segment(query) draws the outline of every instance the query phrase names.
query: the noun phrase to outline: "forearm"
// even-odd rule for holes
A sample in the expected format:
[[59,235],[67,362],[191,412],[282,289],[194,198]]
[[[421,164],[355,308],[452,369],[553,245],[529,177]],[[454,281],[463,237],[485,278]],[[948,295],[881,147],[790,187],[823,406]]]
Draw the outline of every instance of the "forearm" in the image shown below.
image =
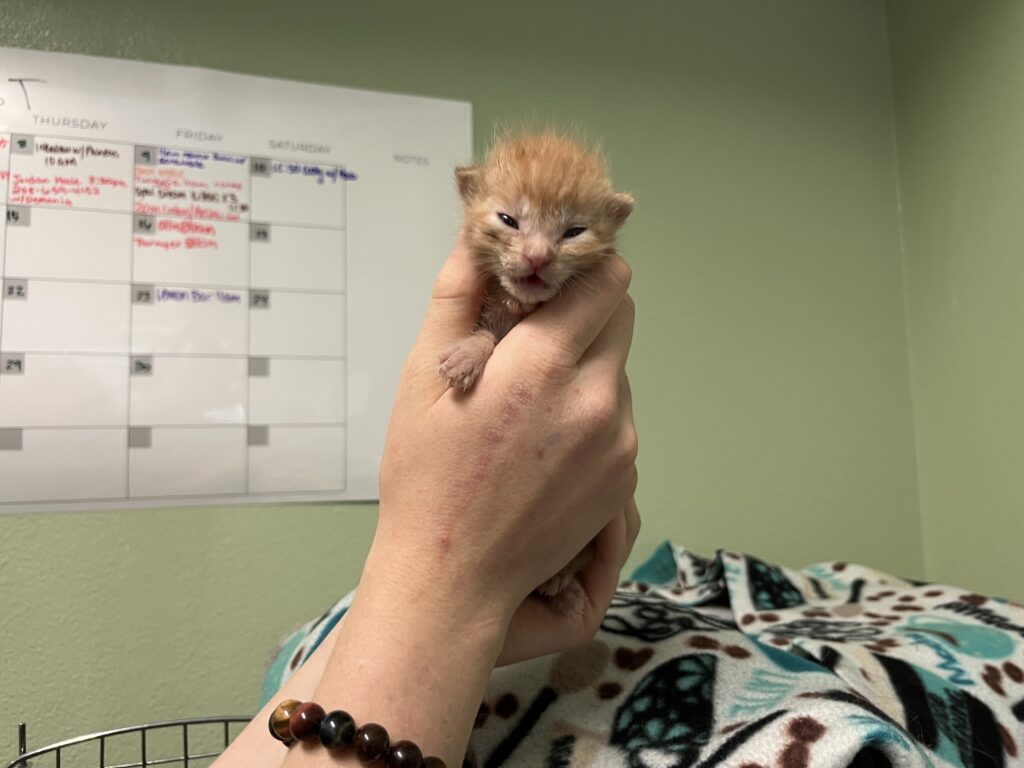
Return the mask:
[[318,650],[260,712],[217,762],[217,768],[320,768],[359,765],[351,749],[332,754],[316,741],[287,747],[271,738],[266,724],[273,709],[284,699],[314,700],[327,710],[342,709],[351,714],[358,726],[374,721],[387,729],[393,741],[412,740],[428,755],[440,756],[451,768],[459,767],[489,675],[503,644],[507,624],[478,614],[476,601],[464,599],[453,575],[423,581],[413,576],[417,569],[396,569],[386,562],[388,552],[371,552],[353,605]]
[[[397,554],[379,552],[370,554],[355,601],[339,627],[338,641],[318,682],[313,698],[327,710],[342,709],[352,715],[357,725],[373,722],[385,726],[393,740],[412,740],[428,755],[440,756],[451,768],[460,766],[474,720],[490,674],[504,640],[506,625],[476,619],[474,602],[460,600],[459,589],[442,578],[396,584],[395,571],[383,560]],[[317,745],[310,748],[294,747],[284,765],[288,768],[307,768],[358,764],[351,752],[333,756]]]
[[288,699],[294,699],[302,701],[313,699],[315,690],[335,647],[341,625],[334,628],[303,666],[284,684],[280,690],[254,717],[251,723],[237,737],[214,764],[214,768],[280,768],[287,755],[288,749],[281,743],[271,738],[267,726],[270,715],[279,702]]

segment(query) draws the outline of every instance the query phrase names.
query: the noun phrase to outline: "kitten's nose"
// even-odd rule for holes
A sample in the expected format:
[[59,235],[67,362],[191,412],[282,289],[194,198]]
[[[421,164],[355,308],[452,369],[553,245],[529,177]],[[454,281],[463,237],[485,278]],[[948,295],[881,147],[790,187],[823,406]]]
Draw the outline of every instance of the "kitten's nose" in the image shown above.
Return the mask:
[[549,251],[532,251],[530,252],[524,252],[524,257],[531,267],[535,274],[540,271],[551,262],[551,255]]

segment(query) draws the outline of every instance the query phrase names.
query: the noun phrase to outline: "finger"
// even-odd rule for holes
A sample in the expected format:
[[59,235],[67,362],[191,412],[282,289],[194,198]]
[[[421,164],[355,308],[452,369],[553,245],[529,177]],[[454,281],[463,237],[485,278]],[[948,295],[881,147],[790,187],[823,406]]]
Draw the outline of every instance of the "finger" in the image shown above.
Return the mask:
[[627,551],[626,555],[627,559],[632,550],[638,536],[641,526],[641,518],[634,498],[630,499],[626,507],[625,514],[626,531]]
[[600,615],[604,614],[616,590],[622,568],[628,555],[627,538],[627,516],[624,510],[605,526],[594,540],[595,552],[593,560],[578,576],[594,608]]
[[456,246],[439,272],[433,285],[431,301],[428,308],[422,331],[445,342],[452,342],[468,334],[478,321],[485,282],[483,274],[474,260],[461,232]]
[[632,343],[635,323],[635,304],[627,293],[618,305],[605,325],[580,359],[580,367],[592,364],[603,370],[620,370],[624,369]]
[[[577,279],[566,293],[528,315],[508,337],[512,344],[526,344],[535,349],[538,343],[546,344],[554,356],[553,362],[565,365],[575,365],[594,341],[622,301],[631,280],[631,269],[620,256],[614,255]],[[526,333],[519,329],[528,329]]]
[[474,261],[461,233],[456,246],[436,277],[426,315],[416,343],[408,358],[406,375],[411,374],[414,380],[408,383],[417,388],[424,387],[426,397],[436,400],[445,390],[438,376],[437,369],[439,356],[456,342],[470,335],[479,318],[485,285],[483,274]]

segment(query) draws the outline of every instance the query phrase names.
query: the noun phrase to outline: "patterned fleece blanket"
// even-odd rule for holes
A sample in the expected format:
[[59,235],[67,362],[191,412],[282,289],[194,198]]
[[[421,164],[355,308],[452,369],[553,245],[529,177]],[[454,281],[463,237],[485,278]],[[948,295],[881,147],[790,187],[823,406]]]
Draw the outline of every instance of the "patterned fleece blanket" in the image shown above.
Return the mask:
[[[582,649],[495,670],[475,724],[471,745],[481,766],[652,768],[891,768],[1024,766],[1024,606],[949,586],[913,582],[855,564],[833,561],[794,571],[725,550],[708,559],[666,542],[620,588],[596,638]],[[351,602],[351,594],[288,639],[265,677],[264,700],[268,699],[336,624]]]

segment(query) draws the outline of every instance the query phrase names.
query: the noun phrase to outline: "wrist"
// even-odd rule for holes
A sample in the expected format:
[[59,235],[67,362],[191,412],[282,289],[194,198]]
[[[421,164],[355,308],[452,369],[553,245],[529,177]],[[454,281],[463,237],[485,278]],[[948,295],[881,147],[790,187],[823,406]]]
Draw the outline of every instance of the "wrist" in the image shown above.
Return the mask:
[[496,642],[501,642],[520,604],[529,592],[515,593],[507,574],[499,574],[493,564],[484,561],[483,547],[455,544],[432,526],[425,531],[399,527],[381,522],[366,560],[358,591],[374,594],[377,599],[417,604],[452,617],[464,627],[473,628],[483,637],[489,636]]
[[354,602],[337,629],[337,641],[312,698],[328,710],[338,708],[349,712],[358,724],[379,723],[396,739],[411,739],[427,754],[437,754],[451,766],[460,765],[486,684],[504,643],[508,623],[464,599],[451,599],[442,580],[420,578],[420,569],[396,567],[397,551],[371,550]]
[[440,646],[454,644],[480,658],[498,657],[514,612],[488,596],[468,578],[443,566],[424,567],[413,553],[404,554],[393,550],[385,551],[375,545],[367,557],[352,608],[367,618],[390,627],[393,632],[401,633],[401,626],[411,624],[421,628],[420,635],[429,629],[429,636]]

